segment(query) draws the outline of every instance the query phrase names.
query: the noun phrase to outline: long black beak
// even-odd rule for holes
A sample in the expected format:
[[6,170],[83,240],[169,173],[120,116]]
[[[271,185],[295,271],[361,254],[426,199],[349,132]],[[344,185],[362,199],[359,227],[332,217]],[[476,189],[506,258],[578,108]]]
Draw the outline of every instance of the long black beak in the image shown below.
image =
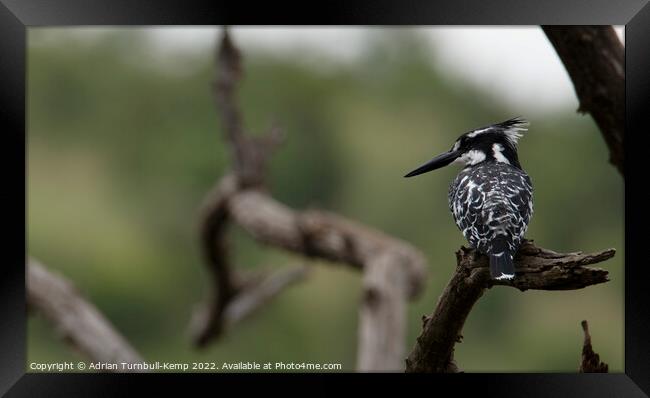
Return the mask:
[[448,165],[460,156],[460,153],[457,151],[448,151],[437,156],[421,166],[405,175],[404,177],[410,177],[422,174],[430,171],[435,170]]

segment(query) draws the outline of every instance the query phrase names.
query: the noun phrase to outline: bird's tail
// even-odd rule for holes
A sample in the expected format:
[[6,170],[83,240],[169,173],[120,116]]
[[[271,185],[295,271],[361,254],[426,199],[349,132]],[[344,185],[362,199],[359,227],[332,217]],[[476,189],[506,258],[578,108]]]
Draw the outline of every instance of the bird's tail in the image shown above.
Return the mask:
[[490,262],[490,270],[492,278],[499,280],[506,279],[510,279],[514,278],[515,274],[515,270],[512,255],[507,252],[503,252],[496,254],[489,254]]
[[489,253],[490,270],[492,278],[499,280],[506,279],[512,279],[515,275],[515,271],[513,259],[513,256],[510,252],[506,239],[503,237],[497,237],[492,243],[492,249],[490,255]]

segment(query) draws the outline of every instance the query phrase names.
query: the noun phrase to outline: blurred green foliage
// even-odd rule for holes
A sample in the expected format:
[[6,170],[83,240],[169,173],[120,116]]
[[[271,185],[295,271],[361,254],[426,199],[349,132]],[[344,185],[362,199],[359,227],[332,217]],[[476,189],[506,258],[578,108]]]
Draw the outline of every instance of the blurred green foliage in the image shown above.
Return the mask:
[[[29,28],[28,61],[28,253],[72,280],[105,314],[148,361],[294,361],[342,363],[344,370],[354,370],[360,275],[347,267],[317,262],[308,280],[284,293],[268,307],[201,352],[191,347],[187,332],[191,311],[206,292],[207,283],[198,248],[196,211],[203,197],[228,166],[210,90],[213,54],[185,55],[182,71],[173,71],[152,63],[140,31],[119,30],[92,41],[77,41],[63,29]],[[287,141],[273,160],[270,180],[274,197],[294,207],[325,207],[413,243],[425,253],[431,266],[426,291],[409,309],[408,348],[421,330],[420,315],[430,313],[455,267],[454,251],[465,242],[450,216],[446,202],[448,185],[457,171],[451,167],[410,181],[401,175],[448,147],[462,131],[523,114],[437,69],[416,34],[376,30],[359,62],[320,72],[292,59],[262,55],[244,49],[246,77],[239,95],[249,130],[257,133],[276,123],[286,130]],[[561,251],[618,249],[616,257],[603,265],[611,272],[611,283],[571,292],[523,292],[505,288],[490,289],[478,303],[465,325],[463,342],[456,347],[456,360],[466,371],[577,371],[583,341],[579,321],[589,319],[594,346],[613,371],[623,371],[623,180],[607,162],[608,152],[593,120],[568,110],[531,118],[531,129],[520,143],[520,160],[535,184],[535,212],[527,235],[542,246]],[[29,319],[28,361],[79,360],[39,316]],[[232,237],[236,262],[246,267],[295,265],[305,259],[258,245],[235,227]]]

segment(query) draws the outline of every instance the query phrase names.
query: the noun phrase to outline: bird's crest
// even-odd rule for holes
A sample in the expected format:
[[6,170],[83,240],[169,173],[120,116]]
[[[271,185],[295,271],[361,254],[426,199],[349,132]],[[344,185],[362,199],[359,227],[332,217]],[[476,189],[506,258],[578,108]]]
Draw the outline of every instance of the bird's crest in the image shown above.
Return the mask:
[[521,117],[516,117],[497,124],[496,123],[493,127],[501,129],[506,136],[510,143],[514,146],[516,146],[519,138],[522,138],[523,132],[527,131],[528,127],[530,124],[529,122]]

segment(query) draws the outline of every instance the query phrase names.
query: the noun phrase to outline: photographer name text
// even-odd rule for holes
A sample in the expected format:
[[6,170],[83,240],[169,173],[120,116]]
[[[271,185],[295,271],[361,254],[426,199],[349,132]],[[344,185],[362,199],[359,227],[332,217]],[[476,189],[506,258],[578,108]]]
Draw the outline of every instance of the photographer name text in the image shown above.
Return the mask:
[[341,363],[319,363],[297,362],[257,362],[253,361],[227,362],[187,362],[163,362],[159,361],[134,363],[122,362],[117,363],[97,362],[81,362],[58,362],[46,363],[32,362],[28,365],[30,371],[54,373],[55,372],[92,371],[107,372],[163,372],[167,371],[174,372],[229,371],[239,372],[244,371],[312,371],[342,370]]

